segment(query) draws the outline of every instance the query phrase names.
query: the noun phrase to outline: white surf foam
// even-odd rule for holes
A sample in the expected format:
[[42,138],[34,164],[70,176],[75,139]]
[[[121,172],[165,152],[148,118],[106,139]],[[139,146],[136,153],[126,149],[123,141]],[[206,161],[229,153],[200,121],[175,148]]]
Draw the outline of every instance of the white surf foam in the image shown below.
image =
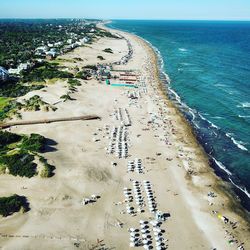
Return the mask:
[[248,149],[242,144],[245,144],[241,141],[238,141],[234,138],[232,133],[226,133],[226,136],[231,139],[232,142],[240,149],[244,151],[248,151]]
[[217,116],[215,116],[211,118],[215,119],[225,119],[223,117]]
[[250,198],[250,194],[247,190],[246,187],[242,187],[238,185],[234,182],[233,181],[231,178],[229,178],[230,182],[244,193],[245,193],[248,198]]
[[214,128],[219,129],[219,127],[206,118],[201,114],[199,113],[200,118],[205,121],[207,121],[210,125],[210,126]]
[[233,174],[221,163],[221,162],[217,160],[213,157],[212,158],[219,168],[223,170],[225,172],[230,176]]
[[227,85],[218,83],[214,85],[214,86],[218,87],[223,87],[221,88],[228,87]]
[[244,102],[242,103],[241,103],[238,105],[236,106],[239,108],[250,108],[250,102]]
[[196,64],[188,63],[179,63],[182,65],[187,66],[191,66]]
[[236,184],[232,179],[232,178],[229,177],[233,175],[232,174],[222,163],[218,161],[213,157],[212,157],[215,162],[219,168],[220,168],[228,174],[229,176],[228,178],[233,185],[240,190],[249,198],[250,198],[250,194],[246,188],[247,187],[242,187]]
[[242,115],[238,115],[239,118],[250,118],[250,116],[249,116],[245,115],[247,116]]
[[179,48],[178,50],[182,52],[187,52],[188,50],[184,48]]

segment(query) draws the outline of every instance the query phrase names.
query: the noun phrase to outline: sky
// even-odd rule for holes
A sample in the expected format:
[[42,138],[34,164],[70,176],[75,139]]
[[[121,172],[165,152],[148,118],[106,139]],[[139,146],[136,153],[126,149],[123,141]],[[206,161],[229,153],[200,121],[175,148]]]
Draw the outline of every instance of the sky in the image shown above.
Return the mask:
[[194,20],[250,20],[250,0],[0,0],[0,18],[87,18],[110,19],[161,19]]

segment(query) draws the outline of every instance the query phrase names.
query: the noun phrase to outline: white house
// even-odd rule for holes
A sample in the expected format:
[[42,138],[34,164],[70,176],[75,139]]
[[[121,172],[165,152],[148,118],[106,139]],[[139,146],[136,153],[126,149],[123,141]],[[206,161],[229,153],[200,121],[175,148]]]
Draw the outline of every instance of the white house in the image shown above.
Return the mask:
[[80,39],[79,43],[80,41],[80,45],[84,45],[85,43],[89,42],[90,39],[87,37],[83,37],[85,38]]
[[0,81],[4,81],[8,80],[9,76],[9,74],[7,70],[0,66]]
[[26,70],[30,68],[32,65],[30,62],[26,62],[28,63],[23,63],[19,64],[17,68],[16,69],[12,69],[12,68],[8,70],[8,73],[11,74],[19,75],[22,70]]
[[19,64],[18,68],[20,71],[29,69],[29,68],[31,65],[31,63],[27,62],[28,63],[23,63]]
[[37,48],[36,47],[35,54],[35,55],[40,56],[44,55],[46,52],[47,50],[48,52],[48,47],[46,46],[41,46]]
[[57,54],[57,52],[53,50],[49,50],[51,51],[46,52],[46,56],[49,58],[56,58]]
[[9,74],[17,75],[21,72],[16,68],[10,68],[8,71]]
[[72,39],[68,39],[67,42],[68,44],[72,44]]
[[58,42],[54,43],[55,48],[56,47],[59,47],[63,45],[63,43],[61,42]]

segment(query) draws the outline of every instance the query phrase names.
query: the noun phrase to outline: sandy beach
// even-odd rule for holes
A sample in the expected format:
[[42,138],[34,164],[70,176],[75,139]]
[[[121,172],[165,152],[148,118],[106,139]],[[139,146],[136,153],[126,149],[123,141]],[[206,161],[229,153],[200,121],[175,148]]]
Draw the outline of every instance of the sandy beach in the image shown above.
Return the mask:
[[[5,249],[130,249],[130,244],[139,232],[140,240],[145,236],[144,242],[152,242],[153,249],[164,249],[163,245],[168,249],[240,249],[241,244],[245,249],[250,249],[250,239],[249,216],[231,194],[229,184],[223,182],[214,173],[203,150],[196,140],[190,127],[177,109],[166,96],[158,76],[157,58],[152,48],[140,38],[125,32],[104,28],[120,36],[124,39],[102,38],[87,46],[78,48],[60,57],[61,63],[73,72],[75,67],[80,68],[87,65],[101,63],[112,63],[118,61],[128,53],[128,40],[132,46],[133,54],[127,64],[114,66],[114,70],[132,70],[138,77],[138,88],[116,87],[95,80],[81,80],[81,86],[77,87],[77,92],[70,94],[75,100],[63,102],[59,97],[69,92],[67,83],[59,80],[42,90],[33,91],[20,99],[26,99],[37,94],[46,102],[57,107],[57,111],[21,111],[23,121],[31,120],[88,115],[99,115],[102,120],[84,121],[71,121],[37,125],[11,127],[11,132],[23,134],[38,133],[50,139],[50,150],[43,154],[56,168],[53,178],[43,179],[38,176],[29,179],[7,175],[0,175],[0,195],[5,196],[16,194],[27,196],[31,210],[25,214],[19,213],[0,219],[0,248]],[[111,148],[112,141],[119,140],[125,148],[121,158],[117,157],[117,147]],[[166,215],[166,220],[155,226],[155,211],[160,211]],[[106,48],[111,48],[113,53],[102,52]],[[103,56],[105,60],[101,61],[96,56]],[[93,201],[83,204],[93,196]],[[142,245],[135,248],[143,249]],[[73,58],[81,58],[80,61]]]

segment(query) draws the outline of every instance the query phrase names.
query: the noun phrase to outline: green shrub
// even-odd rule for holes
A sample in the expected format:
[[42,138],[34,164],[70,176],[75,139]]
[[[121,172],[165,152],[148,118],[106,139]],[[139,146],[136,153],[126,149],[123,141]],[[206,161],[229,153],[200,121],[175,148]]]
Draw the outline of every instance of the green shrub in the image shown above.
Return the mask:
[[42,162],[44,166],[44,167],[41,172],[41,174],[40,174],[42,178],[48,178],[53,176],[54,174],[55,167],[47,162],[47,159],[43,158],[45,157],[41,157],[39,158],[40,162]]
[[86,80],[88,79],[89,75],[89,73],[85,71],[79,71],[76,75],[75,77],[79,79]]
[[1,96],[10,97],[19,97],[24,95],[31,91],[35,90],[39,90],[45,87],[43,86],[45,85],[31,85],[29,86],[23,85],[20,83],[7,83],[5,84],[0,86],[0,94]]
[[45,137],[42,136],[38,134],[33,134],[33,133],[29,136],[24,136],[23,141],[22,139],[21,149],[27,151],[38,152],[42,152],[43,148],[44,150],[45,141],[46,141]]
[[98,69],[96,65],[87,65],[82,68],[87,69],[91,69],[97,71]]
[[101,60],[105,60],[103,56],[97,56],[97,58]]
[[73,74],[68,72],[59,70],[58,65],[56,64],[49,63],[45,63],[45,65],[41,67],[30,70],[32,71],[27,72],[23,72],[22,79],[23,82],[43,82],[47,79],[60,78],[73,78]]
[[81,86],[81,84],[79,80],[77,79],[68,79],[68,84],[72,86]]
[[113,53],[113,50],[111,48],[107,48],[103,50],[104,52],[109,53]]
[[34,156],[27,153],[22,153],[20,152],[13,155],[5,155],[0,157],[0,164],[6,165],[9,170],[9,173],[15,176],[27,177],[30,178],[36,175],[36,169],[37,165],[33,162],[34,158]]
[[5,217],[6,217],[13,214],[14,213],[20,211],[21,209],[25,212],[29,211],[29,204],[26,197],[14,194],[14,195],[7,197],[0,197],[0,214]]
[[75,100],[68,94],[64,94],[66,95],[62,95],[60,98],[61,100],[62,98],[65,103],[67,100]]
[[22,137],[19,135],[5,131],[0,131],[0,150],[9,144],[20,141]]

